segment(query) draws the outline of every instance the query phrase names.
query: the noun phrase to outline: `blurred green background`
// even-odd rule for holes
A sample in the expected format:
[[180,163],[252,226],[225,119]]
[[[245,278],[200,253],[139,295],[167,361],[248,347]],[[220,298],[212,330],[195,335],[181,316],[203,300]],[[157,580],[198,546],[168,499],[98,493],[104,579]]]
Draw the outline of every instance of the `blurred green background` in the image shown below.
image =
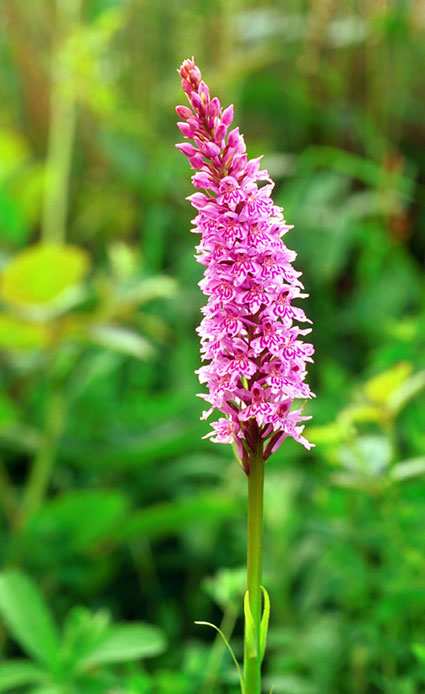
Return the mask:
[[193,261],[195,238],[190,232],[190,169],[173,144],[179,140],[174,105],[184,102],[175,70],[186,56],[195,56],[212,91],[226,105],[232,101],[251,156],[265,154],[264,162],[277,182],[275,198],[296,228],[287,236],[310,295],[305,308],[313,320],[316,361],[309,378],[318,397],[308,408],[314,418],[307,432],[317,446],[310,454],[290,441],[268,462],[266,492],[265,581],[273,603],[264,692],[275,684],[275,694],[418,694],[425,691],[425,285],[423,276],[425,241],[425,9],[423,0],[289,0],[285,2],[244,0],[1,0],[0,7],[0,549],[2,568],[0,576],[0,692],[39,694],[237,694],[239,684],[230,658],[213,632],[193,624],[195,618],[219,623],[241,655],[245,546],[246,481],[227,447],[200,440],[210,427],[198,421],[202,406],[194,370],[200,365],[196,328],[203,299],[197,285],[203,269]]

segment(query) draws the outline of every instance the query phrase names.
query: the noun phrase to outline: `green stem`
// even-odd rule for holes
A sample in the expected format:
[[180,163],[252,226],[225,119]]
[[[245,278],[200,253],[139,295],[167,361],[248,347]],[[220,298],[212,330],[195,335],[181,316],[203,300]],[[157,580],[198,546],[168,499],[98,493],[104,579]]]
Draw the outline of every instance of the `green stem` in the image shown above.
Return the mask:
[[19,505],[16,493],[3,460],[0,457],[0,500],[3,507],[4,513],[7,518],[12,529],[15,527],[17,518],[17,512]]
[[256,454],[251,456],[250,465],[250,472],[248,476],[248,526],[247,561],[247,586],[250,607],[255,627],[257,643],[257,657],[249,657],[247,645],[247,630],[245,625],[244,668],[246,694],[261,694],[261,660],[259,640],[262,605],[262,595],[261,591],[262,575],[263,520],[264,469],[265,465],[263,458],[262,443],[259,442]]
[[57,0],[57,11],[59,30],[63,34],[67,34],[52,59],[52,85],[50,97],[50,122],[47,151],[46,174],[46,182],[41,225],[41,235],[44,242],[61,243],[65,242],[68,206],[69,188],[76,119],[75,88],[75,77],[69,55],[65,57],[64,53],[66,48],[67,36],[71,36],[78,24],[81,0],[71,0],[67,2]]
[[41,505],[47,490],[56,458],[58,443],[63,431],[65,415],[64,414],[64,403],[62,393],[54,390],[50,395],[46,407],[46,424],[45,432],[41,442],[39,450],[33,462],[26,488],[22,505],[21,520],[21,527],[25,527],[27,523]]

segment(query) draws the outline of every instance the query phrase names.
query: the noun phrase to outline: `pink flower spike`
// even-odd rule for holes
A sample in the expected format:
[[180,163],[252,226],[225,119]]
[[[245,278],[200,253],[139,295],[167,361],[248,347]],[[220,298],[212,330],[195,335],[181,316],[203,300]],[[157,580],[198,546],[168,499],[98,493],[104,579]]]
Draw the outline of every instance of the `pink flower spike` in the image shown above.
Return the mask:
[[188,198],[197,211],[193,231],[201,236],[195,257],[205,270],[199,286],[207,298],[198,332],[201,343],[201,359],[204,364],[198,370],[199,381],[207,387],[201,396],[210,406],[202,418],[217,410],[224,416],[212,425],[213,430],[205,436],[216,443],[235,443],[244,469],[249,475],[249,452],[261,444],[265,461],[289,436],[308,449],[312,446],[302,434],[306,418],[292,403],[297,399],[305,400],[314,396],[305,380],[314,350],[312,345],[302,340],[310,330],[300,329],[296,323],[310,322],[303,310],[293,303],[305,298],[299,272],[292,266],[297,255],[285,245],[281,237],[292,227],[285,222],[282,208],[274,204],[272,197],[274,183],[266,170],[260,170],[261,156],[248,161],[244,139],[236,126],[229,134],[226,141],[227,130],[233,120],[233,105],[222,111],[217,97],[210,99],[209,91],[193,61],[186,59],[179,70],[183,86],[195,111],[178,106],[177,112],[187,123],[179,123],[180,130],[196,144],[177,144],[196,172],[191,179],[197,191]]

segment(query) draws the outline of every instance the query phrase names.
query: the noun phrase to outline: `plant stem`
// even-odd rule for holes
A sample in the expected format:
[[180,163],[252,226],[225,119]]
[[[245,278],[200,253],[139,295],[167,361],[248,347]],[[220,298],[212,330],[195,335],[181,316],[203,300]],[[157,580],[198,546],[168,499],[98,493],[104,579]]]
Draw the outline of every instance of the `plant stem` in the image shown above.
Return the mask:
[[73,67],[68,55],[66,61],[64,54],[68,37],[72,35],[78,25],[81,0],[72,0],[68,2],[57,0],[57,13],[59,30],[63,35],[62,42],[52,58],[52,85],[50,97],[50,122],[47,151],[46,174],[46,183],[41,224],[41,236],[44,242],[64,243],[66,234],[66,223],[68,208],[69,186],[76,120],[75,87],[75,76],[73,72]]
[[264,468],[265,464],[263,459],[262,442],[258,442],[257,452],[250,458],[250,472],[248,476],[248,532],[247,555],[247,589],[249,593],[249,603],[256,631],[257,657],[249,657],[247,646],[247,629],[245,624],[244,671],[246,694],[261,694],[261,657],[259,643],[262,602],[261,588],[262,576],[263,519]]
[[48,487],[52,470],[56,459],[58,443],[63,431],[65,417],[63,396],[59,390],[54,390],[49,396],[46,406],[46,419],[44,436],[41,442],[40,448],[33,462],[22,504],[21,521],[21,527],[25,527],[28,522],[41,505]]

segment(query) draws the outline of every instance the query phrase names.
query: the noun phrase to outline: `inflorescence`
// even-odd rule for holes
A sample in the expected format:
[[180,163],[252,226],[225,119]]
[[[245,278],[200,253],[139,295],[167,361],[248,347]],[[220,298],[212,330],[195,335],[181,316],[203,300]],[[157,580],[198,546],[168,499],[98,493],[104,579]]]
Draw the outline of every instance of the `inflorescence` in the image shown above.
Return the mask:
[[184,60],[179,72],[190,106],[179,106],[175,109],[182,120],[178,126],[184,137],[193,141],[176,145],[197,172],[192,177],[193,186],[199,191],[188,197],[197,212],[193,231],[201,235],[196,258],[206,268],[199,286],[208,299],[198,331],[201,339],[202,360],[208,362],[197,371],[200,382],[206,384],[209,392],[199,395],[211,405],[201,418],[205,419],[217,408],[224,416],[212,424],[213,431],[206,435],[216,443],[236,443],[242,465],[248,474],[250,454],[262,447],[265,460],[278,448],[288,436],[308,447],[312,446],[303,435],[303,421],[310,418],[302,415],[302,408],[292,409],[293,401],[315,397],[305,382],[307,362],[312,362],[313,346],[300,339],[312,329],[302,329],[293,322],[311,323],[302,309],[292,305],[293,300],[305,298],[299,272],[291,266],[297,254],[286,247],[281,237],[293,227],[286,224],[282,208],[275,205],[271,197],[274,184],[267,171],[260,169],[260,157],[248,161],[244,139],[237,127],[227,132],[233,120],[233,105],[223,110],[217,97],[211,99],[208,88],[193,60]]

